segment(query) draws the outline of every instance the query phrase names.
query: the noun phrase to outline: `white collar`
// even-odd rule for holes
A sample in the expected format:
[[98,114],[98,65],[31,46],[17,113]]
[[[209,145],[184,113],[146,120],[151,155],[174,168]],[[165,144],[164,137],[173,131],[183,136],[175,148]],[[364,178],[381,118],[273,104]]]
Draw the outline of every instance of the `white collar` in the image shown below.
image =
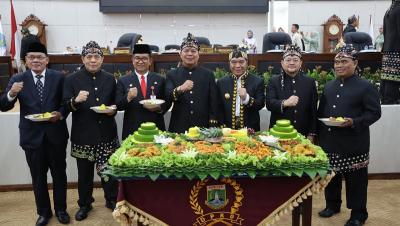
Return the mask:
[[[46,69],[44,69],[40,75],[43,75],[43,79],[44,78],[46,73]],[[33,71],[31,69],[31,72],[34,78],[37,78],[35,77],[39,74],[37,74]]]
[[[139,81],[140,81],[142,74],[138,73],[135,69],[135,73],[138,77]],[[149,71],[148,71],[144,74],[142,75],[146,78],[144,79],[147,79],[147,75],[149,74]]]

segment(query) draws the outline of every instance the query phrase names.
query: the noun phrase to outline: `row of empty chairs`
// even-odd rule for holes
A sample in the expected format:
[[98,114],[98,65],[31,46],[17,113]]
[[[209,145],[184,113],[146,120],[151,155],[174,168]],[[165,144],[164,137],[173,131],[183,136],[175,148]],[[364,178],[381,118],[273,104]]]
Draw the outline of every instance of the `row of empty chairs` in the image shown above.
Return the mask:
[[[292,43],[290,35],[286,33],[280,32],[272,32],[264,35],[263,40],[263,45],[262,52],[264,53],[270,50],[274,49],[278,46],[284,45],[284,46]],[[363,32],[349,32],[344,35],[344,42],[347,44],[352,44],[357,51],[368,49],[371,45],[372,47],[372,40],[371,36],[367,33]]]
[[[264,53],[270,50],[276,49],[283,45],[284,46],[292,43],[290,35],[286,33],[282,32],[271,32],[264,35],[263,39],[262,52]],[[345,34],[344,38],[345,44],[351,44],[359,51],[367,48],[372,45],[372,38],[367,33],[363,32],[350,32]],[[117,47],[128,47],[133,50],[135,44],[140,40],[142,36],[136,33],[126,33],[121,36],[118,41]],[[223,46],[218,44],[211,45],[209,39],[205,37],[195,37],[199,44],[203,46],[214,46],[212,47]],[[164,50],[172,50],[174,49],[179,50],[181,46],[174,44],[170,44],[165,46]],[[154,52],[159,52],[160,50],[158,46],[154,45],[150,45],[150,49]],[[228,46],[235,48],[239,45],[233,44]]]

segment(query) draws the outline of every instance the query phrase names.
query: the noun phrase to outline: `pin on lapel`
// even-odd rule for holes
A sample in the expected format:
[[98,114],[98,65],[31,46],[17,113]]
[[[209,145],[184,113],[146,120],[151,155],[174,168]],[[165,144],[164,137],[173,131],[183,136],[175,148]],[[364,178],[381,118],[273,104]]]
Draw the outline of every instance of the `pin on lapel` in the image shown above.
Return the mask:
[[157,85],[158,84],[156,80],[154,83],[154,85]]
[[156,95],[154,93],[154,86],[149,87],[151,88],[151,94],[150,99],[156,99]]
[[225,95],[224,95],[226,100],[229,100],[230,98],[230,94],[229,93],[225,93]]
[[129,86],[131,89],[133,85],[131,84],[129,84]]

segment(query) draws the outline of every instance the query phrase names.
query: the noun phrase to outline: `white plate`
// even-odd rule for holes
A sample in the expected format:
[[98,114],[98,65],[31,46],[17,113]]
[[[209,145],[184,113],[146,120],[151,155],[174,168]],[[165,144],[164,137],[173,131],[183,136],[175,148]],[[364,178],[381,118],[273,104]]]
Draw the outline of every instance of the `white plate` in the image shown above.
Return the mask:
[[359,53],[363,53],[374,52],[379,52],[375,49],[368,49],[366,50],[360,50]]
[[267,53],[279,53],[284,52],[284,50],[278,49],[271,49],[273,50],[268,50]]
[[159,105],[164,103],[165,101],[166,100],[156,99],[144,99],[146,100],[141,100],[139,103],[143,105]]
[[94,106],[89,108],[97,113],[111,113],[115,111],[116,110],[116,106],[107,106],[106,109],[100,109],[100,106]]
[[323,122],[325,125],[330,126],[339,126],[343,124],[344,122],[333,121],[328,118],[319,118],[319,120]]
[[45,118],[39,117],[44,114],[32,114],[30,115],[26,115],[25,118],[32,121],[37,122],[48,121],[53,117],[56,115],[51,115],[53,116]]

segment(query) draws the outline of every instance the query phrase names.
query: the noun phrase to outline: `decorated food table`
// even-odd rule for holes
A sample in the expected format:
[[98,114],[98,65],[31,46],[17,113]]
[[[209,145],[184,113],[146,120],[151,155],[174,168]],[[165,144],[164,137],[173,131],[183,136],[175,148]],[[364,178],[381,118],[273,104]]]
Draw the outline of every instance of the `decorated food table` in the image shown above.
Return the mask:
[[186,134],[175,134],[159,131],[153,123],[143,123],[138,131],[126,138],[119,149],[109,158],[109,167],[105,174],[119,179],[120,183],[117,206],[113,214],[115,219],[123,225],[134,225],[139,222],[144,225],[170,225],[174,226],[201,225],[268,225],[273,223],[286,213],[290,212],[307,200],[303,212],[308,215],[303,217],[303,224],[311,225],[311,197],[313,193],[321,191],[330,179],[328,158],[321,148],[312,144],[295,130],[288,120],[279,120],[271,130],[257,133],[247,129],[237,130],[226,128],[190,128]]

